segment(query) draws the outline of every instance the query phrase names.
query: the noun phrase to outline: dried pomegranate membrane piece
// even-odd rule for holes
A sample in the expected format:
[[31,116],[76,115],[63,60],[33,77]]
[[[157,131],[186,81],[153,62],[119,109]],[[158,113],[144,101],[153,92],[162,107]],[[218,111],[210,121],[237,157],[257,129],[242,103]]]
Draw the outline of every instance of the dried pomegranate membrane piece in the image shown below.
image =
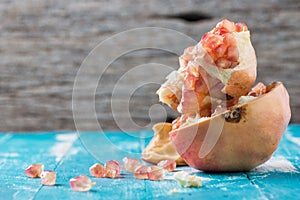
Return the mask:
[[89,170],[91,176],[93,176],[97,178],[101,178],[105,176],[105,170],[104,166],[100,165],[102,164],[96,163],[90,167]]
[[37,178],[40,177],[41,173],[44,169],[44,165],[42,164],[34,164],[30,165],[27,169],[25,169],[24,173],[29,177],[33,178]]
[[120,163],[116,160],[113,160],[106,162],[104,168],[105,166],[105,177],[111,178],[115,178],[119,176],[121,172],[121,167]]
[[202,187],[202,183],[200,177],[199,177],[195,175],[190,175],[188,172],[182,171],[178,172],[177,171],[174,175],[174,178],[181,187]]
[[156,166],[149,166],[147,170],[147,176],[149,180],[159,180],[163,179],[167,171],[167,170],[162,167]]
[[147,170],[148,172],[148,166],[140,165],[142,166],[140,166],[134,170],[134,177],[137,179],[148,179]]
[[122,161],[123,161],[124,169],[129,172],[133,173],[135,169],[141,165],[140,161],[134,158],[132,158],[124,157]]
[[95,185],[95,183],[91,181],[91,180],[88,176],[84,175],[80,175],[75,177],[69,180],[70,184],[70,185],[72,189],[72,190],[77,191],[83,192],[88,191]]
[[182,159],[175,149],[175,148],[170,139],[169,133],[172,129],[172,124],[170,123],[158,123],[153,126],[154,135],[152,139],[146,148],[143,150],[142,155],[142,160],[146,161],[147,162],[154,163],[156,164],[162,160],[175,160],[178,166],[179,165],[186,165],[185,161]]
[[41,175],[41,182],[43,185],[47,185],[50,186],[55,185],[56,181],[56,172],[55,172],[51,170],[46,170],[42,172]]
[[172,160],[163,160],[161,161],[156,165],[163,168],[170,172],[174,171],[176,167],[176,161]]

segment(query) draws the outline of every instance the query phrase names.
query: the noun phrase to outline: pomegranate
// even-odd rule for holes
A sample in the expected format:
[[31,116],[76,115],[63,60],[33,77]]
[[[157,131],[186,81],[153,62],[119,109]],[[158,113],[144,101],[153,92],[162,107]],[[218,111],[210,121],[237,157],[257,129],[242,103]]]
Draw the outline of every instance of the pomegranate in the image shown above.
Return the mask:
[[179,57],[180,68],[169,75],[166,81],[157,92],[159,99],[182,115],[173,121],[171,130],[168,130],[171,140],[176,150],[188,165],[194,168],[206,171],[247,171],[267,161],[276,149],[283,133],[290,120],[289,94],[281,82],[274,82],[267,86],[261,83],[258,84],[251,90],[256,78],[256,56],[250,40],[250,33],[245,23],[235,23],[225,19],[218,23],[216,27],[204,35],[197,45],[186,48],[183,55]]

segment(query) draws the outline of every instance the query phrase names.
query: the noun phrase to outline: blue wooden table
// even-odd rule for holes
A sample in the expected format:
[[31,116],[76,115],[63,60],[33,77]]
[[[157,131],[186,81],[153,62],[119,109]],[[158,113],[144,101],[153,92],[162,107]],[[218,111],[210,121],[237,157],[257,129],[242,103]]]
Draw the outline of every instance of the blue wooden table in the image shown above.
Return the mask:
[[[300,125],[290,125],[286,131],[279,147],[270,161],[249,172],[217,174],[204,173],[187,167],[178,167],[177,170],[187,170],[203,178],[203,188],[181,188],[172,178],[172,173],[169,173],[165,179],[161,181],[137,180],[123,170],[121,177],[116,179],[100,178],[102,179],[91,178],[96,184],[94,188],[88,192],[73,192],[69,185],[69,179],[80,174],[89,175],[89,167],[96,162],[105,162],[111,159],[121,159],[126,156],[139,158],[142,150],[151,139],[152,131],[145,131],[130,133],[111,132],[101,133],[51,132],[31,133],[6,133],[0,134],[0,199],[76,199],[86,199],[90,200],[97,199],[300,199]],[[24,169],[32,163],[43,163],[46,169],[57,171],[57,184],[53,186],[42,186],[39,179],[30,179],[24,175]],[[179,193],[170,193],[172,189],[177,189]]]

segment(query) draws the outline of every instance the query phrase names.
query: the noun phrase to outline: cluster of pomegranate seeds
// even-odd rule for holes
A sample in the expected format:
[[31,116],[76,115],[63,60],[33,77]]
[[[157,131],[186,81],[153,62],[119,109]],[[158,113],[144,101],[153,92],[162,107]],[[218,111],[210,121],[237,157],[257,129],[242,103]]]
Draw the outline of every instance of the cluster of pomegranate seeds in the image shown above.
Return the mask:
[[140,161],[134,158],[132,158],[124,157],[123,160],[123,164],[126,171],[133,173],[135,170],[135,169],[141,165]]
[[75,177],[71,179],[70,180],[70,185],[72,189],[72,190],[77,191],[83,192],[88,191],[95,185],[95,183],[91,181],[91,180],[88,176],[82,175],[80,175]]
[[46,170],[42,172],[41,175],[41,182],[43,185],[47,185],[50,186],[55,185],[56,181],[56,172],[55,172],[51,170]]
[[173,160],[163,160],[161,161],[156,165],[163,168],[170,172],[174,171],[176,167],[176,162]]
[[243,23],[235,23],[225,19],[220,22],[217,25],[213,30],[205,34],[204,35],[201,40],[201,43],[203,47],[209,54],[213,59],[216,65],[221,68],[225,69],[237,67],[238,63],[239,54],[236,42],[234,37],[233,32],[242,32],[248,30],[247,26]]
[[29,177],[34,178],[36,178],[40,177],[41,174],[44,169],[44,165],[42,164],[34,164],[30,165],[27,169],[25,169],[24,173]]
[[121,172],[122,169],[120,163],[116,160],[111,160],[107,162],[106,162],[104,166],[98,163],[96,163],[89,168],[90,174],[95,177],[97,178],[101,178],[105,177],[110,178],[115,178],[119,176]]
[[135,169],[134,173],[134,177],[137,179],[148,179],[148,175],[147,174],[148,170],[148,166],[141,165],[140,167],[139,165],[139,167]]
[[[173,160],[164,160],[155,165],[149,166],[141,165],[134,169],[136,170],[133,171],[135,179],[143,179],[156,180],[162,180],[168,171],[170,172],[175,170],[174,169],[176,168],[176,162]],[[130,158],[124,158],[123,161],[126,165],[133,166],[129,164],[131,164],[136,163],[137,165],[136,159],[131,160]],[[141,163],[139,162],[138,162],[139,164]],[[131,167],[130,170],[132,169]],[[124,161],[125,159],[125,163]]]
[[105,169],[101,164],[95,163],[97,164],[92,165],[89,169],[90,174],[95,177],[97,178],[101,178],[105,176]]
[[105,177],[111,178],[115,178],[119,176],[121,172],[121,166],[119,162],[115,160],[112,160],[105,163]]
[[161,167],[157,166],[149,166],[147,170],[147,176],[149,180],[159,180],[163,179],[167,171],[167,170]]

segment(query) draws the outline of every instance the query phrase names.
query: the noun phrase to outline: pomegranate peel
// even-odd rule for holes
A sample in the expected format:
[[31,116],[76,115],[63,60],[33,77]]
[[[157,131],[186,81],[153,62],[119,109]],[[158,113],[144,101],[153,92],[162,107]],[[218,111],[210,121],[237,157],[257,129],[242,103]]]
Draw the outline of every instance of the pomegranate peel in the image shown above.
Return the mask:
[[176,150],[170,139],[169,134],[169,133],[172,129],[172,124],[170,123],[159,123],[153,126],[154,134],[154,135],[148,146],[143,150],[142,155],[142,160],[152,163],[156,164],[163,160],[175,160],[177,165],[185,165],[185,163]]
[[[280,141],[282,135],[289,122],[291,115],[289,104],[289,96],[284,86],[281,82],[275,82],[266,87],[266,93],[251,101],[233,107],[228,111],[197,123],[192,124],[171,131],[170,134],[171,139],[178,152],[190,167],[206,171],[246,171],[252,169],[268,160],[276,149]],[[209,125],[214,121],[223,121],[224,123],[218,140],[209,153],[202,158],[199,157],[199,152],[207,132]],[[239,113],[234,116],[233,112]]]

